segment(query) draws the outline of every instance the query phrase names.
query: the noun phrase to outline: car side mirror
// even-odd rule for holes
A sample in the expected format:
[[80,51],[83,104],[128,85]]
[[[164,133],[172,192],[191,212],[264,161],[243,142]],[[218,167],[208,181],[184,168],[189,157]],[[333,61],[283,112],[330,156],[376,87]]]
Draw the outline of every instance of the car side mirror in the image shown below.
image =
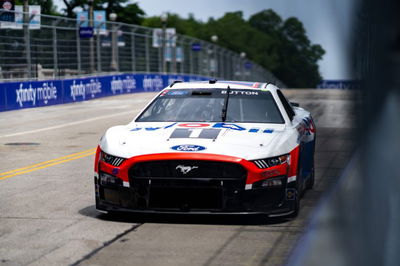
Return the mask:
[[299,107],[301,105],[299,103],[295,102],[290,102],[291,105],[295,107]]

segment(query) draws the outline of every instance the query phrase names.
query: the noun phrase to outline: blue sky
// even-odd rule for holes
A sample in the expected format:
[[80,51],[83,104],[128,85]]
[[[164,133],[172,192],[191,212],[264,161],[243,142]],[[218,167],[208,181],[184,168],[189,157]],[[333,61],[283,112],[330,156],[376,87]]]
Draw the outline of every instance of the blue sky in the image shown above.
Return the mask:
[[[145,11],[148,16],[159,15],[164,12],[176,13],[186,18],[189,13],[193,13],[197,19],[205,21],[210,17],[219,18],[226,12],[235,11],[242,11],[246,19],[253,14],[265,9],[271,8],[284,18],[292,16],[298,17],[303,23],[310,39],[314,43],[321,44],[326,51],[323,59],[320,63],[320,70],[324,79],[349,79],[351,77],[348,65],[348,51],[351,44],[351,39],[353,11],[353,3],[357,0],[203,0],[199,1],[181,0],[136,0],[141,8]],[[62,0],[55,0],[59,7],[63,7]]]

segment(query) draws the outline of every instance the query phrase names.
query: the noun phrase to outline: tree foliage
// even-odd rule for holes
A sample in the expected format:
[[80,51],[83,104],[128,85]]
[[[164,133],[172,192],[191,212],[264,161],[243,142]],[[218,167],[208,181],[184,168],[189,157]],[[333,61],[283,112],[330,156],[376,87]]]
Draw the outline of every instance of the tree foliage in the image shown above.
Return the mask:
[[[138,5],[137,3],[129,3],[129,0],[94,0],[93,5],[95,10],[105,10],[107,19],[111,13],[117,13],[117,21],[132,24],[141,24],[143,20],[145,13]],[[63,0],[66,7],[64,10],[65,14],[69,17],[76,18],[75,9],[79,7],[85,10],[89,8],[87,0]]]
[[[281,80],[291,87],[315,87],[321,80],[318,64],[325,52],[320,45],[311,43],[306,34],[303,24],[296,18],[292,17],[284,20],[276,13],[272,10],[268,9],[255,14],[247,20],[244,19],[242,12],[231,12],[218,19],[210,19],[204,23],[195,19],[191,14],[188,19],[184,19],[174,14],[169,14],[168,21],[168,27],[175,27],[178,33],[184,34],[209,41],[212,35],[217,35],[219,37],[218,44],[234,51],[238,52],[246,52],[249,59],[253,60],[272,72]],[[150,17],[143,21],[143,26],[156,27],[161,27],[161,22],[159,17]]]

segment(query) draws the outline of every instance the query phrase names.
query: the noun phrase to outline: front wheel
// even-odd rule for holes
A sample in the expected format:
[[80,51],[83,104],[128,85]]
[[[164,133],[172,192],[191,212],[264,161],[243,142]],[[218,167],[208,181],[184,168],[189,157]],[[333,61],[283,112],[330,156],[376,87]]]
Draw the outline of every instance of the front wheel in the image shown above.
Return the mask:
[[298,216],[300,209],[300,197],[298,185],[297,183],[296,188],[294,191],[294,199],[292,200],[293,202],[293,207],[292,211],[294,211],[286,217],[289,218],[296,218]]
[[314,187],[315,179],[315,169],[313,168],[311,172],[310,176],[307,181],[306,188],[308,189],[312,189]]

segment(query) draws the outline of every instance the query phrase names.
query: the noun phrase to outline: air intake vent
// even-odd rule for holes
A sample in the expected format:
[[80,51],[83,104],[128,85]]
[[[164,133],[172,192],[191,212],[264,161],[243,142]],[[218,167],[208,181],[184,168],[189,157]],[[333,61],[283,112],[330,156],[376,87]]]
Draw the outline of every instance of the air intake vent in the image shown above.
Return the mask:
[[114,166],[119,167],[125,160],[126,159],[122,158],[107,154],[107,153],[102,152],[101,155],[101,160],[105,162],[106,163],[110,164]]

